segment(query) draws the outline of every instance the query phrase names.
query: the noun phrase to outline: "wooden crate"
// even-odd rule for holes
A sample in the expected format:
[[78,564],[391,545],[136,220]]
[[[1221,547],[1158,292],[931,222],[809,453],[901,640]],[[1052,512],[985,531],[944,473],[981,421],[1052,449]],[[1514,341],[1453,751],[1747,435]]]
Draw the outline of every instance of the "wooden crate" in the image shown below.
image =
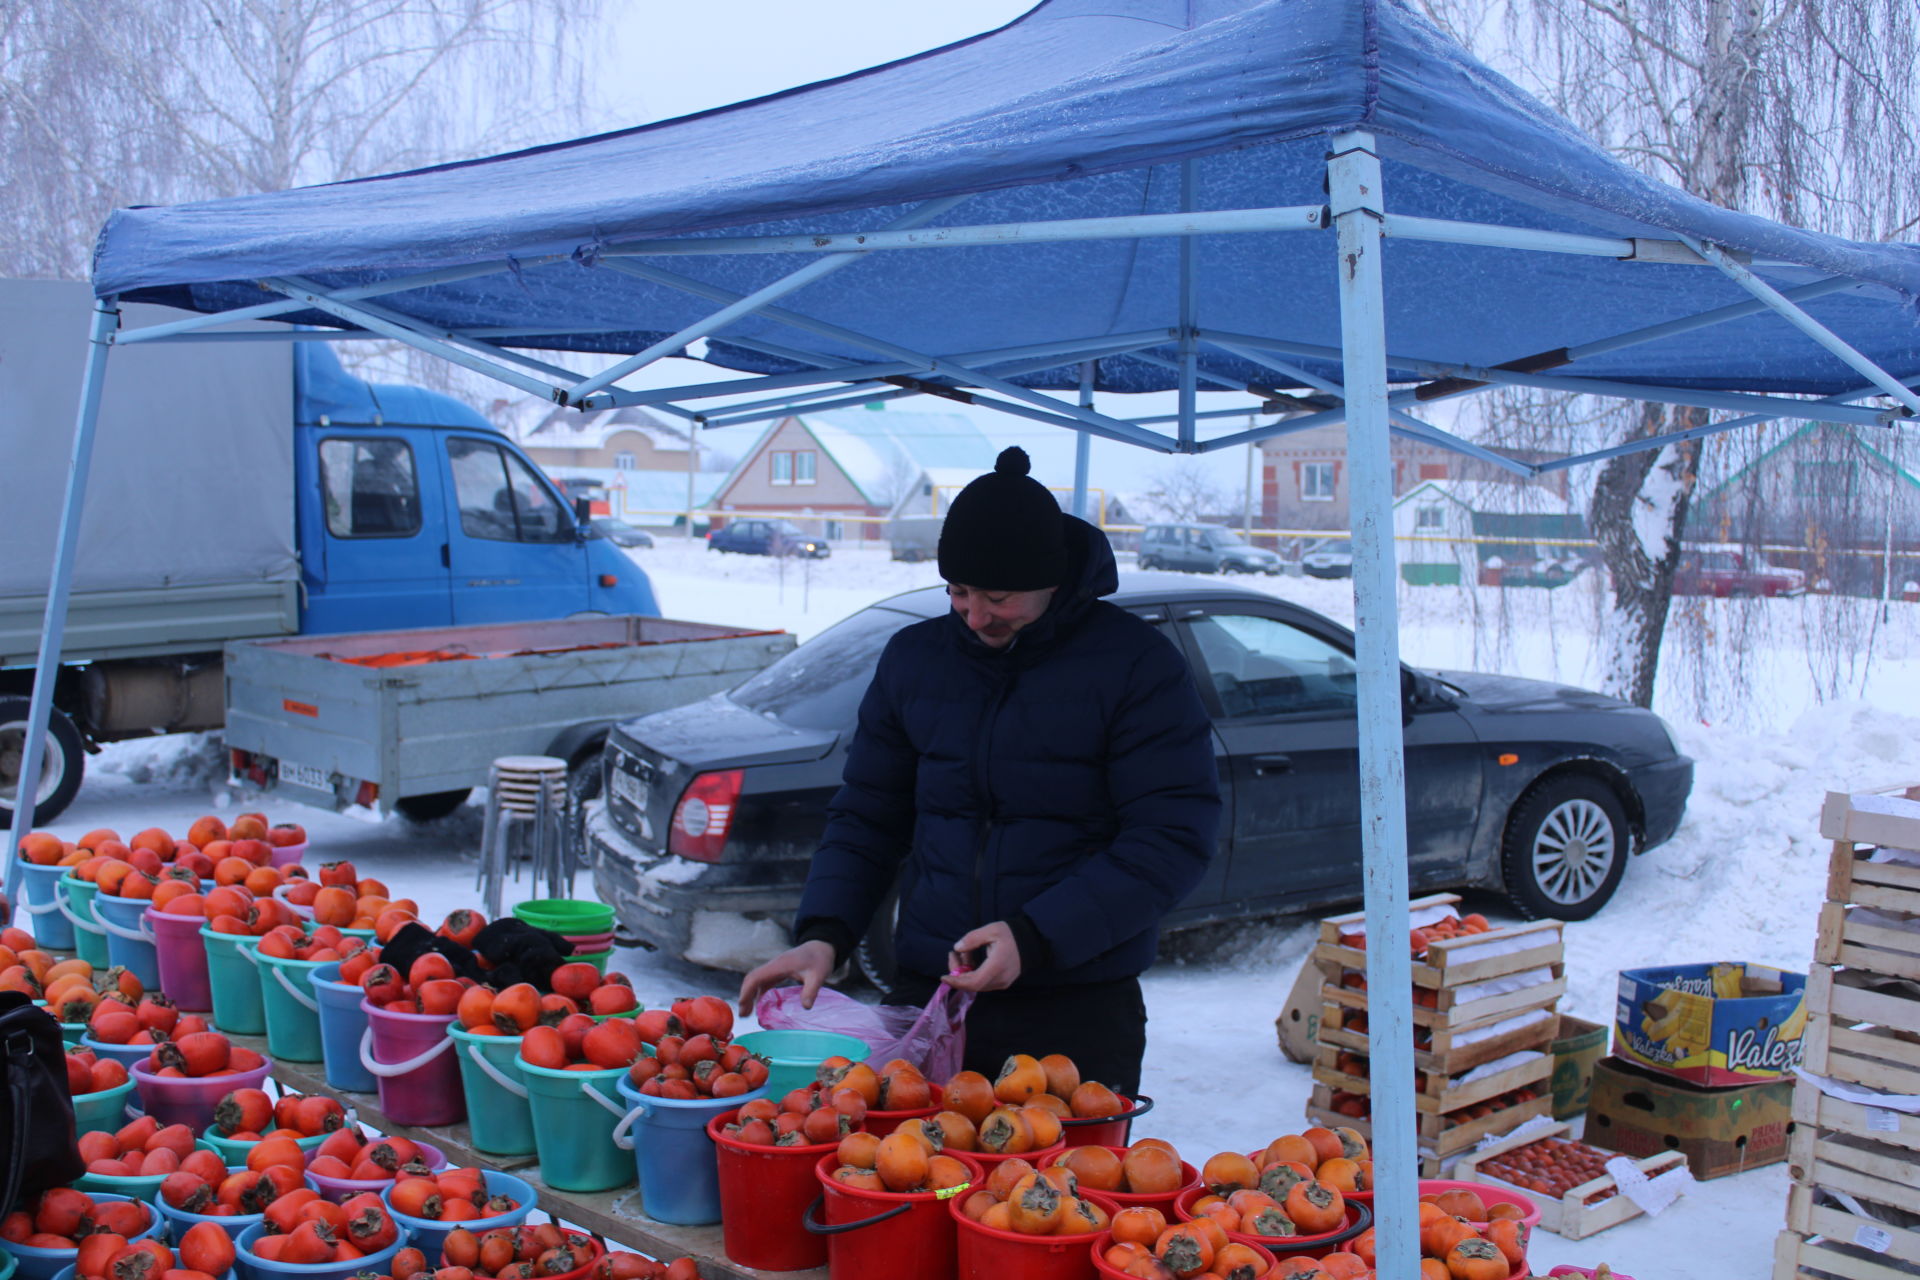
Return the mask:
[[1846,1101],[1828,1096],[1804,1079],[1796,1084],[1792,1102],[1792,1117],[1797,1135],[1804,1128],[1820,1136],[1847,1135],[1920,1153],[1920,1116]]
[[[1865,904],[1831,900],[1820,909],[1814,959],[1820,963],[1911,980],[1920,981],[1920,930],[1908,930],[1870,921],[1856,909]],[[1877,881],[1870,886],[1851,880],[1849,892],[1869,889],[1884,902],[1892,895],[1912,896],[1920,905],[1920,891],[1887,886],[1888,872],[1906,872],[1920,885],[1920,869],[1875,864]],[[1840,861],[1854,847],[1843,842],[1836,845],[1835,860]],[[1919,904],[1909,909],[1920,911]]]
[[[1451,1124],[1445,1114],[1421,1110],[1417,1116],[1416,1133],[1420,1149],[1447,1161],[1472,1148],[1481,1138],[1505,1132],[1535,1115],[1550,1116],[1551,1094],[1544,1094],[1539,1098],[1507,1107],[1475,1120]],[[1371,1122],[1365,1118],[1348,1117],[1332,1109],[1332,1087],[1318,1080],[1307,1106],[1308,1119],[1328,1127],[1349,1126],[1372,1141]]]
[[1811,1238],[1799,1232],[1789,1229],[1781,1232],[1776,1241],[1773,1280],[1828,1280],[1832,1277],[1842,1277],[1846,1280],[1913,1280],[1920,1270],[1906,1264],[1885,1262],[1866,1255],[1859,1249],[1834,1240]]
[[1802,1044],[1802,1065],[1817,1074],[1899,1094],[1920,1094],[1920,990],[1910,990],[1906,981],[1863,970],[1839,969],[1817,962],[1810,971],[1807,993],[1808,1021]]
[[[1561,921],[1547,920],[1429,943],[1425,957],[1412,962],[1413,985],[1440,991],[1518,972],[1559,964],[1564,956]],[[1323,919],[1313,957],[1331,976],[1336,968],[1366,970],[1365,951],[1339,943],[1341,935],[1364,930],[1364,911]],[[1436,894],[1409,903],[1409,914],[1417,916],[1422,909],[1457,908],[1461,898],[1454,894]],[[1523,941],[1527,946],[1497,955],[1477,954],[1504,948]]]
[[[1829,792],[1823,804],[1821,816],[1821,834],[1823,838],[1860,845],[1874,845],[1920,852],[1920,782],[1861,793]],[[1844,896],[1831,895],[1842,901],[1852,901]]]
[[[1866,1174],[1849,1179],[1853,1186],[1873,1186],[1873,1191],[1851,1190],[1845,1192],[1875,1217],[1862,1216],[1841,1204],[1821,1201],[1814,1187],[1798,1182],[1790,1188],[1787,1213],[1787,1231],[1802,1238],[1817,1235],[1840,1245],[1850,1245],[1874,1255],[1871,1259],[1856,1255],[1848,1261],[1858,1264],[1853,1271],[1833,1266],[1829,1260],[1810,1265],[1804,1255],[1795,1260],[1798,1266],[1816,1265],[1840,1275],[1871,1280],[1887,1277],[1920,1275],[1920,1229],[1889,1220],[1888,1209],[1895,1208],[1906,1214],[1920,1214],[1920,1190]],[[1844,1256],[1837,1250],[1827,1250],[1830,1256]]]
[[[1530,1198],[1542,1212],[1539,1227],[1569,1240],[1583,1239],[1641,1214],[1640,1208],[1620,1193],[1594,1203],[1587,1203],[1595,1194],[1617,1188],[1616,1179],[1607,1174],[1574,1187],[1557,1200],[1509,1183],[1494,1174],[1479,1169],[1485,1161],[1545,1138],[1571,1138],[1571,1125],[1558,1123],[1519,1135],[1510,1135],[1462,1157],[1452,1172],[1455,1178],[1514,1191]],[[1686,1163],[1683,1153],[1668,1150],[1633,1161],[1649,1179]]]
[[[1464,1027],[1447,1025],[1422,1028],[1427,1036],[1424,1049],[1416,1038],[1414,1059],[1416,1070],[1454,1075],[1516,1051],[1550,1046],[1558,1032],[1559,1018],[1551,1012],[1557,1000],[1556,996],[1507,1016],[1511,1018],[1541,1010],[1549,1014],[1526,1025],[1474,1041],[1462,1043],[1464,1036],[1498,1024],[1500,1020]],[[1354,1028],[1349,1024],[1366,1010],[1335,1004],[1323,1004],[1319,1020],[1318,1042],[1365,1054],[1370,1050],[1367,1030]]]
[[[1530,967],[1548,969],[1549,979],[1512,991],[1470,998],[1473,985],[1438,990],[1436,1007],[1413,1005],[1412,1020],[1415,1025],[1432,1028],[1449,1027],[1458,1030],[1474,1029],[1526,1010],[1553,1005],[1566,990],[1564,963],[1556,961],[1548,965]],[[1336,977],[1322,987],[1324,1002],[1351,1009],[1366,1010],[1368,992],[1339,985]]]
[[[1415,1096],[1416,1108],[1423,1113],[1443,1113],[1469,1106],[1531,1084],[1550,1082],[1554,1062],[1550,1052],[1538,1052],[1536,1057],[1470,1083],[1454,1085],[1449,1075],[1427,1071]],[[1338,1069],[1337,1060],[1342,1050],[1332,1045],[1322,1045],[1314,1067],[1314,1078],[1336,1089],[1365,1094],[1371,1093],[1369,1076],[1352,1074]]]

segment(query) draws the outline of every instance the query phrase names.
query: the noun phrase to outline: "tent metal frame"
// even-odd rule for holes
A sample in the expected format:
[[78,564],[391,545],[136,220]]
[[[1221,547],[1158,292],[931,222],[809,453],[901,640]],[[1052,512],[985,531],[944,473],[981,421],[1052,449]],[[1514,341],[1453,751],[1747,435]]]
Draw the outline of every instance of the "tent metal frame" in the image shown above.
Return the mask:
[[[107,357],[115,344],[188,341],[339,340],[379,334],[514,387],[582,410],[650,405],[707,428],[908,395],[944,396],[1077,431],[1074,511],[1084,510],[1089,440],[1095,436],[1166,453],[1205,453],[1341,422],[1347,425],[1369,989],[1383,993],[1370,1018],[1380,1274],[1413,1276],[1417,1251],[1411,1000],[1391,997],[1410,991],[1402,707],[1392,529],[1391,435],[1408,435],[1529,477],[1786,417],[1884,427],[1920,411],[1920,395],[1805,312],[1804,301],[1863,286],[1840,276],[1780,290],[1753,274],[1753,263],[1716,245],[1690,240],[1591,236],[1392,214],[1385,207],[1377,148],[1370,132],[1336,133],[1327,162],[1328,204],[1211,211],[1193,209],[1193,161],[1182,161],[1178,213],[966,226],[927,226],[965,197],[931,199],[877,231],[641,240],[602,250],[595,265],[717,303],[719,308],[598,374],[584,375],[506,347],[575,329],[497,326],[442,330],[381,301],[419,288],[569,262],[566,254],[484,262],[338,289],[293,276],[262,280],[281,300],[124,331],[114,297],[96,300],[34,683],[14,827],[3,850],[10,890],[18,880],[14,849],[30,825],[64,627]],[[1181,238],[1177,323],[1162,329],[946,355],[928,354],[776,305],[779,299],[877,252],[1171,236]],[[1754,299],[1490,368],[1392,354],[1386,348],[1383,243],[1395,238],[1714,268]],[[1547,374],[1581,359],[1771,311],[1863,375],[1868,385],[1816,400]],[[1199,322],[1193,267],[1199,236],[1333,230],[1343,344],[1339,348],[1208,329]],[[1410,416],[1411,406],[1510,385],[1742,412],[1741,416],[1538,464],[1507,458]],[[750,316],[868,353],[858,364],[752,337],[724,341],[812,367],[795,372],[652,390],[628,390],[618,380]],[[1199,382],[1240,386],[1197,367],[1207,347],[1313,388],[1301,398],[1248,384],[1281,420],[1201,440],[1199,422],[1248,415],[1248,409],[1199,411]],[[1177,372],[1177,414],[1127,420],[1094,409],[1095,362],[1124,355]],[[686,276],[645,259],[752,254],[824,254],[746,295]],[[221,327],[318,309],[363,332],[220,333]],[[1068,400],[1020,385],[1009,378],[1077,364],[1080,394]],[[682,402],[778,391],[787,394],[699,411]],[[1891,411],[1854,404],[1876,394],[1899,402]],[[1302,360],[1342,369],[1338,381],[1299,364]],[[1393,374],[1425,380],[1392,390]],[[1173,358],[1140,353],[1172,346]]]

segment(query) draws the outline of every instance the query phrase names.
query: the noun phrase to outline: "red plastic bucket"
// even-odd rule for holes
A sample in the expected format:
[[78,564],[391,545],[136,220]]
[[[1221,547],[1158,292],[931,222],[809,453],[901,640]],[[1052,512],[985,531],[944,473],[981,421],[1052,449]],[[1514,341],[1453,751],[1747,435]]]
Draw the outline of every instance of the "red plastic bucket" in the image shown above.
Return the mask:
[[[956,1280],[1096,1280],[1091,1244],[1102,1232],[1066,1236],[1025,1234],[986,1226],[964,1215],[961,1198],[950,1204],[950,1215],[957,1228]],[[1084,1197],[1111,1216],[1120,1207],[1101,1193],[1091,1192]]]
[[986,1173],[970,1153],[947,1152],[969,1168],[972,1182],[936,1192],[907,1193],[863,1191],[833,1179],[840,1158],[831,1151],[819,1158],[812,1168],[820,1189],[817,1201],[806,1210],[805,1229],[827,1239],[829,1280],[863,1280],[878,1275],[911,1274],[918,1280],[957,1280],[959,1237],[947,1202],[957,1207],[967,1191],[984,1183]]
[[[1180,1164],[1182,1179],[1180,1186],[1171,1192],[1139,1193],[1099,1189],[1095,1193],[1114,1202],[1121,1208],[1140,1206],[1158,1209],[1171,1223],[1176,1219],[1175,1202],[1182,1193],[1200,1185],[1200,1170],[1183,1160]],[[1107,1149],[1120,1158],[1124,1159],[1129,1148],[1109,1145]],[[1057,1157],[1049,1157],[1048,1164],[1057,1163]]]
[[1013,1159],[1024,1159],[1036,1169],[1044,1168],[1054,1162],[1055,1158],[1067,1149],[1063,1140],[1045,1148],[1023,1152],[999,1154],[981,1151],[959,1152],[950,1151],[946,1154],[963,1155],[981,1165],[989,1177],[1000,1163]]
[[1065,1146],[1098,1145],[1124,1147],[1129,1144],[1131,1121],[1152,1110],[1155,1104],[1152,1097],[1143,1094],[1130,1098],[1118,1094],[1121,1101],[1129,1106],[1120,1116],[1105,1118],[1062,1118]]
[[[1372,1211],[1367,1205],[1347,1200],[1345,1222],[1341,1228],[1325,1233],[1287,1237],[1268,1237],[1233,1231],[1224,1233],[1232,1240],[1265,1249],[1278,1259],[1294,1257],[1319,1258],[1338,1250],[1372,1225]],[[1193,1204],[1207,1193],[1205,1187],[1194,1187],[1181,1192],[1176,1201],[1176,1212],[1168,1222],[1189,1221],[1199,1216],[1192,1209]]]
[[180,915],[148,908],[143,917],[153,935],[161,989],[182,1011],[211,1012],[213,1005],[206,947],[199,933],[207,921],[200,915]]
[[894,1110],[868,1110],[865,1114],[863,1127],[865,1131],[880,1137],[888,1136],[902,1124],[909,1121],[930,1117],[941,1110],[944,1096],[944,1086],[932,1083],[930,1090],[933,1105],[917,1108]]
[[[1101,1232],[1094,1240],[1091,1251],[1093,1273],[1103,1280],[1134,1280],[1128,1274],[1106,1263],[1104,1256],[1113,1243],[1112,1232]],[[1249,1246],[1267,1263],[1267,1270],[1264,1274],[1270,1276],[1278,1261],[1271,1251],[1257,1244]]]
[[820,1267],[828,1262],[827,1238],[809,1233],[802,1223],[808,1208],[820,1191],[813,1172],[819,1159],[837,1149],[838,1143],[779,1148],[744,1144],[721,1131],[738,1117],[737,1109],[711,1118],[706,1127],[716,1149],[724,1253],[736,1265],[770,1271],[794,1271]]
[[[1522,1209],[1524,1214],[1520,1221],[1531,1231],[1541,1221],[1541,1210],[1533,1199],[1519,1191],[1478,1182],[1442,1179],[1423,1179],[1418,1182],[1418,1195],[1423,1196],[1453,1190],[1466,1190],[1474,1192],[1489,1206],[1498,1203],[1512,1204]],[[1347,1200],[1371,1206],[1374,1198],[1372,1190],[1345,1195]],[[1477,1227],[1485,1227],[1487,1222],[1472,1223]]]
[[367,1013],[368,1025],[360,1044],[361,1065],[377,1077],[380,1108],[393,1123],[424,1127],[455,1123],[466,1117],[454,1040],[446,1033],[457,1016],[393,1013],[363,1000],[360,1007]]

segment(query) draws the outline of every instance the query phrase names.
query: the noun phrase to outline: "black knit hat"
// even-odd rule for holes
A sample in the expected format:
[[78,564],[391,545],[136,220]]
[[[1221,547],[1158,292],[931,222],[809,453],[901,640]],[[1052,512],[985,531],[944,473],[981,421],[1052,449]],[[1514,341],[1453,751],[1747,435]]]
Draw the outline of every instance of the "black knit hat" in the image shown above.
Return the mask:
[[1064,515],[1051,492],[1029,476],[1030,461],[1023,448],[1009,447],[997,457],[994,470],[971,481],[953,500],[944,521],[938,545],[938,569],[944,581],[982,589],[1003,591],[1034,590],[1060,586],[1067,575]]

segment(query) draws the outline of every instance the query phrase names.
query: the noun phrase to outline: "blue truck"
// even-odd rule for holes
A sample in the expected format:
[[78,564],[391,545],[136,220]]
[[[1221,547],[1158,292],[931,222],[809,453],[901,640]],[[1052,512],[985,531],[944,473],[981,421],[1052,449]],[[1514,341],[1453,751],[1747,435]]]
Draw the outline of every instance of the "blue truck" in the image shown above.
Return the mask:
[[[458,399],[418,387],[374,384],[348,374],[326,342],[277,340],[126,347],[110,361],[34,819],[49,822],[78,791],[87,753],[120,738],[220,728],[226,721],[226,648],[235,643],[370,632],[403,632],[421,650],[461,645],[460,628],[660,614],[649,579],[632,557],[606,539],[518,447]],[[8,821],[21,796],[20,757],[71,444],[90,291],[76,282],[3,280],[0,284],[0,482],[7,496],[0,574],[0,810]],[[385,794],[379,806],[425,817],[455,805],[466,789],[447,785],[428,795]],[[179,317],[163,307],[129,307],[129,326]],[[632,714],[612,698],[608,717]]]

